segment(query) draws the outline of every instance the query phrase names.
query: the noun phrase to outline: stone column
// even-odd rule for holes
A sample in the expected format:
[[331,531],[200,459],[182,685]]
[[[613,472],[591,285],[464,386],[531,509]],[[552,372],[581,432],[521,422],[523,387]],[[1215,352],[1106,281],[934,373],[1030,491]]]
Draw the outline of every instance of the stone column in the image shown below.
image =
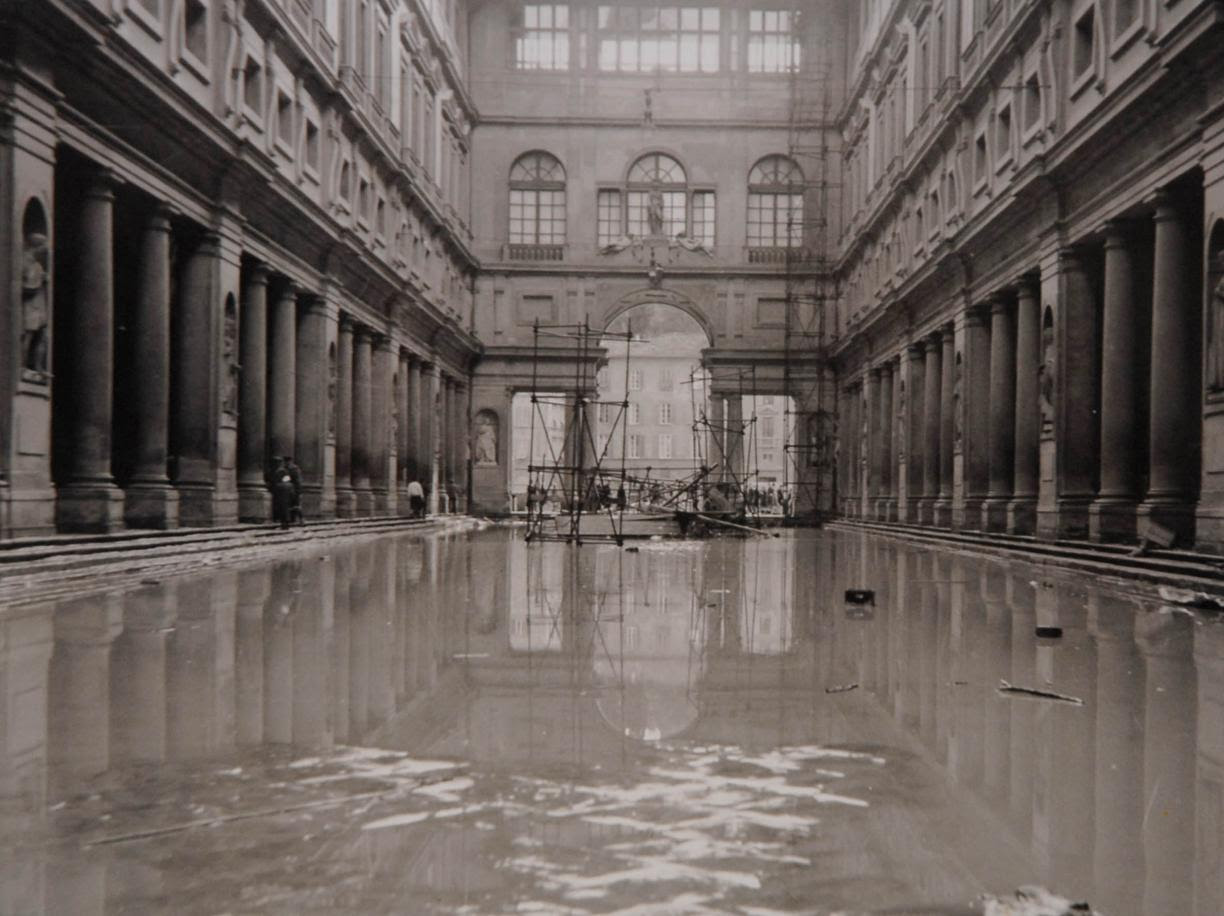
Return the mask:
[[892,439],[893,431],[893,370],[891,362],[886,362],[880,368],[878,444],[877,449],[879,456],[878,496],[875,516],[884,522],[892,519],[891,507],[894,490],[894,477]]
[[408,481],[415,480],[421,481],[424,487],[429,481],[422,481],[422,468],[426,466],[422,460],[422,449],[424,434],[422,420],[422,365],[420,359],[412,353],[408,355],[408,384],[406,421],[407,449],[408,461],[405,476]]
[[167,715],[167,644],[177,619],[177,598],[175,588],[164,586],[144,587],[124,596],[122,631],[113,644],[109,684],[111,763],[138,761],[162,762],[166,759],[168,730]]
[[312,296],[301,309],[297,324],[295,371],[294,456],[302,471],[302,511],[306,517],[321,518],[331,507],[325,506],[324,493],[328,431],[329,331],[333,316],[327,300]]
[[[468,495],[471,424],[469,406],[469,388],[457,381],[454,390],[454,409],[455,413],[454,432],[456,455],[455,461],[457,512],[467,513]],[[592,454],[587,454],[584,465],[593,467],[596,456]],[[587,410],[594,409],[588,405]],[[591,450],[588,443],[588,452]]]
[[[1098,466],[1097,436],[1099,377],[1097,359],[1098,322],[1096,297],[1080,250],[1067,249],[1059,253],[1063,300],[1058,319],[1058,368],[1056,384],[1055,425],[1057,440],[1057,464],[1056,471],[1057,505],[1054,535],[1058,537],[1082,537],[1088,534],[1088,508],[1095,496],[1095,479]],[[1177,361],[1184,366],[1185,354],[1180,353]]]
[[170,254],[171,227],[169,209],[159,204],[146,221],[143,231],[134,322],[135,362],[140,381],[133,390],[136,425],[136,462],[131,481],[125,492],[125,522],[129,527],[167,529],[178,526],[178,494],[171,486],[167,473],[170,379],[170,299],[171,287]]
[[716,392],[711,392],[709,399],[709,434],[707,448],[707,465],[712,469],[718,470],[712,475],[712,480],[726,480],[725,417],[724,400],[722,395]]
[[982,517],[982,526],[985,531],[1002,532],[1007,531],[1007,520],[1014,479],[1016,357],[1016,328],[1011,303],[997,298],[991,305],[991,338],[988,436],[989,450],[989,490]]
[[56,522],[60,530],[106,532],[123,528],[123,495],[113,482],[111,467],[114,338],[113,239],[114,176],[107,172],[96,173],[87,189],[81,210],[74,311],[65,327],[70,336],[71,370],[63,372],[72,382],[57,398],[67,398],[72,405],[70,435],[73,449],[66,476],[59,481]]
[[336,512],[340,518],[352,518],[355,513],[355,497],[352,474],[354,351],[354,330],[352,320],[344,315],[340,320],[337,350],[336,444],[335,452],[336,496]]
[[906,475],[905,460],[906,446],[904,439],[906,426],[901,414],[906,397],[905,390],[904,374],[906,370],[904,357],[898,357],[890,363],[892,374],[891,400],[889,416],[889,453],[890,457],[889,470],[890,476],[886,519],[890,521],[900,521],[902,516],[902,507],[905,497],[905,487]]
[[371,449],[372,369],[372,335],[368,328],[358,327],[354,331],[354,368],[351,453],[352,485],[355,495],[355,515],[362,517],[371,516],[374,508],[374,499],[371,487]]
[[1040,408],[1039,404],[1038,373],[1040,362],[1040,304],[1034,283],[1024,279],[1018,287],[1016,310],[1016,365],[1015,398],[1014,467],[1013,496],[1008,508],[1008,532],[1018,534],[1032,534],[1035,529],[1039,465]]
[[853,517],[860,517],[863,499],[862,488],[863,484],[862,449],[862,408],[863,396],[861,379],[847,392],[848,410],[846,439],[849,452],[849,468],[847,492],[847,512]]
[[427,381],[423,388],[426,409],[422,418],[428,429],[428,434],[426,446],[429,459],[429,498],[428,508],[429,514],[438,514],[443,503],[440,491],[444,481],[441,467],[440,428],[440,413],[439,406],[442,382],[440,366],[436,362],[429,367]]
[[935,504],[935,523],[949,529],[952,523],[952,502],[953,478],[955,474],[956,422],[955,396],[956,392],[956,330],[949,324],[940,333],[942,352],[940,363],[939,397],[939,497]]
[[864,378],[864,402],[866,414],[865,421],[866,443],[865,480],[863,510],[863,517],[869,519],[875,518],[878,502],[881,495],[881,450],[880,445],[882,424],[880,396],[881,380],[881,371],[878,366],[867,369]]
[[410,408],[410,387],[411,359],[406,350],[400,350],[398,354],[398,374],[396,392],[397,415],[398,419],[396,443],[396,482],[398,515],[406,515],[409,511],[409,506],[406,488],[413,472],[413,463],[410,452],[413,436],[410,431],[412,412]]
[[452,476],[450,428],[451,422],[451,379],[439,371],[437,397],[435,404],[436,427],[435,440],[439,478],[439,499],[440,511],[447,513],[452,512],[453,482]]
[[266,435],[267,367],[267,294],[268,274],[265,264],[256,264],[246,273],[240,311],[240,357],[241,363],[239,401],[239,513],[242,521],[262,522],[270,519],[270,496],[265,478],[267,462]]
[[1196,300],[1197,279],[1192,280],[1192,261],[1186,221],[1171,196],[1162,191],[1156,200],[1152,313],[1149,433],[1149,489],[1140,511],[1140,517],[1175,531],[1180,547],[1193,543],[1195,482],[1198,471],[1199,440],[1201,421],[1198,412],[1200,334],[1199,304]]
[[921,507],[924,479],[925,405],[925,347],[920,343],[908,346],[909,370],[907,383],[908,397],[905,408],[906,460],[906,501],[903,520],[913,524],[921,521]]
[[389,479],[389,431],[391,396],[391,364],[393,356],[391,340],[387,337],[379,336],[374,345],[371,378],[371,435],[370,456],[374,514],[385,515],[391,511],[390,495],[392,483]]
[[1136,278],[1128,240],[1123,225],[1115,221],[1107,224],[1105,246],[1104,310],[1102,323],[1100,490],[1089,511],[1089,534],[1094,541],[1128,540],[1135,535],[1139,472],[1137,450],[1139,444],[1138,391],[1138,335],[1135,287]]
[[269,443],[272,458],[293,455],[295,443],[297,327],[297,288],[290,282],[284,287],[273,308],[269,397]]
[[934,333],[924,341],[925,363],[924,396],[923,501],[920,520],[922,524],[932,525],[936,523],[936,503],[939,497],[942,435],[941,415],[943,404],[941,392],[943,355],[943,343],[940,333]]
[[726,397],[726,435],[727,457],[729,468],[728,480],[737,481],[742,485],[745,471],[744,462],[744,425],[742,399],[737,393]]

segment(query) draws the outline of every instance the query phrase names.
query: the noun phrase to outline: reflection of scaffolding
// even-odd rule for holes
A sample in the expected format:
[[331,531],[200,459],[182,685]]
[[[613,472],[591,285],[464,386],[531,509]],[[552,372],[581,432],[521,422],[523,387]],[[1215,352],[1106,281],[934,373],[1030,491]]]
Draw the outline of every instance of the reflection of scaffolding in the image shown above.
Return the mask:
[[789,94],[789,154],[802,175],[792,175],[791,194],[802,194],[803,205],[799,213],[790,210],[785,267],[785,331],[784,384],[788,410],[794,410],[794,419],[787,422],[785,450],[795,458],[785,463],[788,473],[794,465],[796,480],[787,482],[795,494],[795,515],[817,522],[832,510],[835,481],[833,477],[834,419],[829,407],[829,364],[826,333],[826,314],[831,302],[829,291],[828,222],[830,183],[827,132],[830,128],[831,96],[830,37],[816,38],[819,30],[814,17],[806,17],[799,24],[806,41],[803,66],[791,71]]
[[[537,320],[533,330],[533,356],[529,452],[532,462],[528,468],[528,540],[560,540],[580,543],[585,539],[623,541],[624,512],[627,507],[625,460],[629,401],[609,402],[597,400],[596,370],[602,355],[599,339],[609,337],[626,340],[625,374],[627,391],[632,336],[631,326],[624,334],[593,331],[587,321],[579,325],[541,326]],[[540,394],[541,340],[570,341],[574,348],[574,371],[571,390],[559,394]],[[560,405],[566,414],[560,454],[549,432],[545,405]],[[596,432],[596,411],[605,411],[614,417],[608,438],[600,444]],[[542,431],[547,449],[546,462],[535,464],[537,428]],[[609,454],[609,447],[618,428],[622,431],[620,460]],[[601,519],[600,524],[590,522],[592,515]],[[560,508],[549,513],[548,506]],[[584,516],[589,520],[584,531]]]

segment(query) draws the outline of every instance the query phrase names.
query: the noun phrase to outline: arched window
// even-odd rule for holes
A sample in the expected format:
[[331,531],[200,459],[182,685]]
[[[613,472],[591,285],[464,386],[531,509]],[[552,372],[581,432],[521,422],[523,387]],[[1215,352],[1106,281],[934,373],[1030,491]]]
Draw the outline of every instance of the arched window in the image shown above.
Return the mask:
[[559,259],[561,255],[560,247],[566,242],[566,176],[562,165],[555,157],[543,152],[530,152],[515,161],[510,174],[510,212],[509,239],[511,246],[554,246],[549,249],[537,252],[531,259]]
[[630,167],[627,178],[627,229],[629,236],[637,238],[655,236],[674,237],[687,233],[687,176],[683,166],[672,157],[658,153],[651,153],[640,158]]
[[803,239],[803,173],[793,160],[781,155],[773,155],[760,160],[751,170],[748,181],[748,245],[750,249],[783,249],[800,247]]

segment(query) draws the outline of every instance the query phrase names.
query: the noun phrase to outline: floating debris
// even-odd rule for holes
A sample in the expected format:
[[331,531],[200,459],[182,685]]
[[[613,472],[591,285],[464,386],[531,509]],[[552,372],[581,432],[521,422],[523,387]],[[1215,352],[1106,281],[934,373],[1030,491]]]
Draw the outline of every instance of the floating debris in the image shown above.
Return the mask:
[[1224,609],[1224,597],[1216,596],[1203,592],[1177,587],[1164,585],[1159,587],[1158,591],[1162,600],[1170,604],[1209,610],[1219,610]]
[[1008,681],[1000,679],[998,691],[1003,694],[1008,694],[1067,703],[1078,706],[1084,706],[1084,701],[1079,698],[1054,692],[1021,686],[1012,685]]
[[845,591],[845,603],[850,604],[859,605],[875,603],[875,594],[873,590],[865,589],[849,589]]
[[825,694],[837,694],[849,692],[858,689],[860,685],[857,683],[849,683],[851,684],[835,685],[825,688]]
[[1061,638],[1063,634],[1063,628],[1056,626],[1037,626],[1035,629],[1036,636],[1042,638]]
[[982,916],[1099,916],[1087,902],[1074,902],[1051,892],[1041,886],[1026,886],[1019,888],[1011,897],[982,896],[978,902]]

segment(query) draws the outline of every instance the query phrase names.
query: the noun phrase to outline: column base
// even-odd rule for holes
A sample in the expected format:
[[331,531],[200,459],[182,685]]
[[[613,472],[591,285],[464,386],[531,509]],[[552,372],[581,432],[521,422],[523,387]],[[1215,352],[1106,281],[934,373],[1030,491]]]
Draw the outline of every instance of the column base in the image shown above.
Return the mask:
[[920,499],[916,497],[908,497],[900,502],[899,520],[911,524],[917,524],[920,519]]
[[304,518],[318,519],[324,517],[323,502],[323,491],[320,485],[303,485],[300,501],[302,513]]
[[1009,529],[1009,514],[1010,500],[1006,497],[990,497],[982,504],[981,521],[981,530],[992,533],[1006,533]]
[[933,515],[932,524],[938,527],[947,528],[951,528],[953,524],[953,508],[951,500],[946,498],[941,498],[936,500],[933,506]]
[[401,488],[397,490],[396,508],[397,506],[397,515],[404,517],[408,517],[411,511],[409,497],[405,488]]
[[1183,549],[1193,547],[1195,539],[1195,516],[1194,505],[1177,498],[1158,497],[1146,500],[1140,504],[1137,513],[1137,522],[1138,534],[1142,537],[1146,537],[1148,524],[1152,522],[1172,531],[1176,537],[1172,546]]
[[918,508],[918,515],[916,520],[918,524],[932,526],[936,525],[936,500],[931,497],[924,497],[919,499]]
[[263,484],[258,484],[240,484],[238,492],[239,506],[239,520],[243,522],[264,523],[271,521],[271,495]]
[[1136,539],[1138,530],[1137,503],[1130,498],[1099,498],[1089,507],[1089,538],[1096,542],[1132,541]]
[[179,495],[179,523],[181,527],[217,527],[236,523],[238,519],[239,498],[237,493],[229,492],[219,492],[213,484],[181,484],[176,487]]
[[390,514],[392,507],[389,492],[385,489],[380,489],[376,488],[372,490],[372,514],[378,516],[386,516]]
[[6,486],[0,489],[0,538],[7,538],[51,535],[56,532],[56,491],[52,488],[24,488],[16,489]]
[[69,483],[58,488],[56,508],[56,528],[65,532],[107,533],[124,530],[124,492],[112,483]]
[[1090,497],[1064,497],[1058,499],[1053,511],[1039,512],[1038,536],[1055,539],[1081,539],[1087,537],[1089,529],[1089,511],[1092,500]]
[[1007,508],[1007,534],[1032,535],[1036,530],[1036,497],[1025,497],[1011,500]]
[[129,528],[168,530],[179,527],[179,494],[168,482],[158,483],[133,483],[124,490],[125,503],[124,512],[125,524]]
[[369,517],[373,515],[375,506],[374,495],[370,489],[354,488],[355,502],[354,517]]
[[337,487],[335,493],[335,514],[337,518],[347,519],[355,517],[356,513],[356,495],[354,490],[349,487]]
[[986,500],[977,496],[963,499],[959,505],[954,504],[952,512],[952,527],[957,530],[982,530],[982,521]]

